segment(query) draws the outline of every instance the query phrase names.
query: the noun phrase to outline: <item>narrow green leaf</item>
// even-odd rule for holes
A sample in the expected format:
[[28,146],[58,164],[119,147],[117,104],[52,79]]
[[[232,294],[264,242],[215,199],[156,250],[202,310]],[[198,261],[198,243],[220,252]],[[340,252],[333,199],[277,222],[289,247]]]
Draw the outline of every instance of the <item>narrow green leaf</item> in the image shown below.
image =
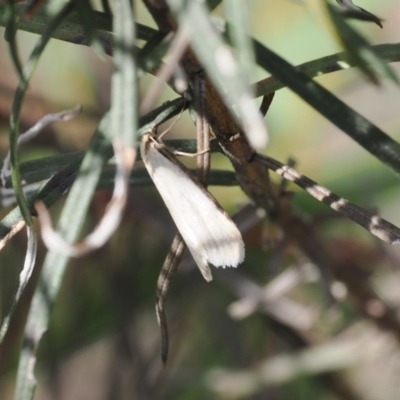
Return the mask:
[[[48,208],[55,203],[70,187],[79,168],[80,160],[73,161],[54,175],[40,188],[27,197],[29,211],[33,214],[35,213],[34,204],[37,201],[42,201]],[[0,222],[0,247],[2,247],[7,238],[13,231],[23,220],[19,207],[16,207],[3,218]]]
[[13,0],[8,0],[9,8],[10,13],[6,27],[4,38],[8,43],[12,62],[15,69],[18,75],[20,80],[24,79],[22,68],[22,63],[20,60],[18,52],[18,48],[16,40],[16,33],[18,28],[18,24],[20,17],[15,11],[15,6]]
[[125,145],[131,148],[136,148],[137,142],[137,120],[138,112],[137,67],[135,57],[135,47],[136,35],[132,4],[130,0],[116,0],[114,3],[114,20],[113,20],[115,39],[114,54],[113,60],[114,68],[112,79],[111,126],[110,134],[114,137],[119,137]]
[[137,56],[137,61],[139,65],[141,70],[139,76],[147,71],[155,71],[159,66],[162,62],[162,58],[164,57],[168,50],[170,45],[170,40],[165,40],[167,35],[163,32],[159,32],[149,39],[143,47],[139,52]]
[[337,7],[334,7],[328,3],[328,0],[325,0],[325,4],[337,34],[337,36],[341,44],[348,53],[348,59],[355,65],[360,68],[363,73],[373,82],[377,85],[379,83],[378,72],[387,77],[399,85],[400,83],[394,71],[385,63],[381,59],[363,36],[356,32],[345,20],[341,14],[337,11]]
[[206,0],[207,4],[207,6],[208,6],[210,10],[214,10],[223,0]]
[[[211,170],[208,182],[208,186],[237,186],[238,184],[236,173],[232,171],[218,170]],[[130,177],[129,185],[132,187],[155,186],[146,169],[144,168],[138,168],[133,170]],[[99,190],[100,189],[112,188],[114,184],[115,172],[115,168],[107,168],[101,175],[98,186]],[[197,170],[189,170],[196,176]]]
[[108,0],[101,0],[101,2],[104,13],[111,16],[112,14],[110,6]]
[[400,145],[384,132],[344,103],[330,92],[304,74],[279,56],[257,41],[255,41],[256,62],[263,68],[272,74],[281,81],[315,109],[381,161],[400,175]]
[[84,32],[89,43],[89,44],[98,55],[101,56],[103,55],[103,47],[101,44],[100,39],[97,32],[94,15],[94,11],[89,0],[73,0],[77,14],[77,15],[80,20],[84,30]]
[[255,62],[253,43],[250,35],[250,31],[248,7],[249,7],[248,3],[241,0],[224,0],[224,12],[227,20],[230,24],[231,28],[229,31],[230,41],[234,48],[235,49],[240,71],[245,81],[250,84]]
[[19,165],[18,146],[17,144],[19,132],[19,119],[22,106],[26,91],[30,80],[36,67],[38,61],[47,44],[50,39],[52,34],[71,11],[71,4],[67,3],[60,13],[48,25],[45,32],[39,39],[26,64],[23,69],[23,79],[21,79],[15,94],[10,117],[10,132],[9,136],[10,144],[10,155],[12,170],[12,180],[18,203],[25,221],[29,227],[32,223],[31,217],[27,206],[25,197],[22,189],[19,170]]
[[0,330],[0,344],[2,343],[5,336],[8,330],[10,322],[16,306],[30,278],[36,261],[37,245],[37,235],[33,227],[27,227],[27,249],[24,262],[23,268],[20,274],[19,280],[18,287],[13,297],[11,305],[6,314],[1,325]]
[[[81,161],[84,154],[83,152],[74,152],[70,153],[35,159],[21,163],[20,168],[21,179],[27,184],[38,182],[48,179],[54,174],[59,172],[74,161]],[[6,188],[12,188],[11,180],[7,178],[6,181]]]
[[[53,38],[81,45],[89,45],[89,40],[85,35],[85,31],[79,17],[75,11],[51,34]],[[29,8],[29,4],[15,4],[15,13],[20,18],[18,29],[25,31],[42,35],[51,21],[51,17],[46,13],[46,9],[42,7],[28,20],[21,18]],[[112,54],[113,43],[112,24],[112,20],[111,16],[101,12],[92,11],[93,23],[97,30],[97,33],[104,47],[107,54]],[[156,29],[140,24],[136,24],[137,38],[147,41],[157,33]],[[8,6],[4,4],[0,3],[0,26],[6,27],[8,21]]]
[[379,27],[383,28],[382,24],[381,19],[364,9],[355,5],[351,0],[336,0],[338,4],[342,6],[346,11],[342,13],[344,16],[364,21],[368,21],[376,23]]
[[[351,68],[356,65],[350,61],[344,52],[339,53],[313,60],[294,67],[298,70],[302,72],[311,78],[342,70]],[[400,61],[400,44],[394,43],[396,44],[385,44],[373,46],[374,50],[382,61],[386,63]],[[256,83],[256,97],[268,94],[286,87],[285,84],[274,76],[271,76]]]

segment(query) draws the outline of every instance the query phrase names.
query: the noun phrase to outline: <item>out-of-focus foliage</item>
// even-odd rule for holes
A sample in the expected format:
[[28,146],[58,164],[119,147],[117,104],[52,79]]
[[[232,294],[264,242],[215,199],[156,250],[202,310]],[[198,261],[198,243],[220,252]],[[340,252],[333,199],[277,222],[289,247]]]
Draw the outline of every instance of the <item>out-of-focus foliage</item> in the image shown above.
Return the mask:
[[[0,306],[2,318],[0,357],[0,399],[6,399],[240,399],[342,399],[383,400],[400,398],[398,379],[400,371],[399,270],[400,252],[371,235],[378,220],[374,216],[367,231],[335,213],[301,189],[271,173],[271,197],[254,196],[261,171],[249,172],[248,165],[264,165],[254,154],[240,164],[247,140],[254,144],[270,143],[262,152],[286,164],[292,158],[296,169],[345,198],[399,226],[400,135],[398,69],[400,57],[399,6],[395,0],[320,1],[312,0],[186,1],[182,0],[44,1],[0,1],[0,22],[4,40],[0,41],[0,150],[3,160],[10,149],[11,171],[2,170],[0,240]],[[157,280],[176,229],[139,158],[129,178],[129,194],[123,217],[108,243],[79,260],[45,248],[40,238],[34,205],[39,199],[49,208],[62,236],[73,243],[91,233],[108,209],[114,186],[116,169],[112,143],[120,141],[126,150],[138,148],[142,134],[158,127],[161,132],[182,114],[163,139],[174,150],[196,152],[193,89],[198,75],[206,78],[205,103],[222,107],[207,107],[206,116],[216,137],[212,142],[211,191],[240,227],[246,246],[246,261],[236,269],[213,269],[214,282],[206,284],[188,253],[170,285],[166,306],[170,340],[169,358],[164,368],[160,358],[160,335],[154,307]],[[60,117],[26,144],[17,145],[20,136],[47,115],[69,109],[81,103],[84,111],[68,121]],[[254,98],[276,93],[263,124]],[[161,87],[156,85],[164,67],[179,64]],[[143,115],[141,108],[151,92],[156,98]],[[233,144],[238,131],[247,138]]]
[[[376,71],[381,70],[384,75],[398,83],[398,78],[391,68],[375,53],[375,51],[364,38],[355,31],[342,17],[336,7],[331,6],[327,0],[326,1],[326,6],[341,42],[344,47],[347,51],[349,57],[374,83],[379,84],[379,78]],[[380,20],[372,14],[367,12],[363,9],[355,6],[351,1],[337,1],[348,11],[355,12],[354,18],[375,22],[382,28]]]

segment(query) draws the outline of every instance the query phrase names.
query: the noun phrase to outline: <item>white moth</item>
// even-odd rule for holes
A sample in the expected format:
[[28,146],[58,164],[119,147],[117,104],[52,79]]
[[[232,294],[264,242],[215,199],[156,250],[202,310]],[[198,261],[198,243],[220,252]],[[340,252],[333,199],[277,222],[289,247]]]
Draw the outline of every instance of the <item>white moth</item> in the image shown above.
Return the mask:
[[142,159],[154,183],[165,203],[182,237],[205,279],[211,282],[212,276],[209,264],[218,267],[235,267],[244,260],[244,244],[239,230],[227,214],[200,182],[170,151],[167,147],[158,141],[154,133],[148,133],[143,136],[141,147],[141,153]]

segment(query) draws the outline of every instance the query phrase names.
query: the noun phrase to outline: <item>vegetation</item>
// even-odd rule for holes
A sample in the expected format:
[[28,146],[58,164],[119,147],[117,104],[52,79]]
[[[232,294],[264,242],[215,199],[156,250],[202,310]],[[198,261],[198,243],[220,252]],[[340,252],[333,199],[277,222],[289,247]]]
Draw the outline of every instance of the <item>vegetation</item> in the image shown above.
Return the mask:
[[[400,326],[396,243],[400,243],[397,199],[400,170],[400,145],[396,139],[400,122],[390,103],[397,104],[399,80],[393,63],[400,60],[400,47],[391,29],[397,5],[391,1],[294,1],[185,0],[43,1],[0,2],[0,24],[5,30],[1,47],[0,110],[1,146],[4,162],[1,172],[0,284],[2,320],[0,331],[0,399],[206,399],[397,399],[400,395],[398,384]],[[171,151],[196,153],[197,166],[189,156],[180,158],[191,170],[195,184],[208,187],[240,229],[246,248],[245,261],[237,268],[212,268],[213,282],[206,284],[177,230],[145,167],[139,148],[147,140],[182,169]],[[170,191],[178,190],[193,206],[192,213],[201,213],[203,199],[191,197],[178,178]],[[215,215],[206,215],[213,231],[220,229]],[[318,51],[321,36],[333,51]],[[301,46],[296,46],[292,33],[302,31]],[[159,133],[170,152],[152,136]],[[184,203],[175,205],[183,213],[189,213]]]

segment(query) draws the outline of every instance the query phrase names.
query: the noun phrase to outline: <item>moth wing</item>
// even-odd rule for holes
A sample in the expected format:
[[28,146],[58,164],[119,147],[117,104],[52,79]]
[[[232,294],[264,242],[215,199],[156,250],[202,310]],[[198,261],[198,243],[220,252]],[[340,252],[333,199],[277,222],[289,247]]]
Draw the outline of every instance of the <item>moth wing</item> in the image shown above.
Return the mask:
[[204,277],[209,282],[212,278],[208,263],[218,267],[235,267],[244,260],[244,246],[240,232],[228,215],[222,210],[216,201],[206,189],[199,185],[185,167],[177,161],[172,162],[169,158],[165,156],[157,149],[150,145],[142,151],[142,158],[149,173],[152,178],[188,248]]

